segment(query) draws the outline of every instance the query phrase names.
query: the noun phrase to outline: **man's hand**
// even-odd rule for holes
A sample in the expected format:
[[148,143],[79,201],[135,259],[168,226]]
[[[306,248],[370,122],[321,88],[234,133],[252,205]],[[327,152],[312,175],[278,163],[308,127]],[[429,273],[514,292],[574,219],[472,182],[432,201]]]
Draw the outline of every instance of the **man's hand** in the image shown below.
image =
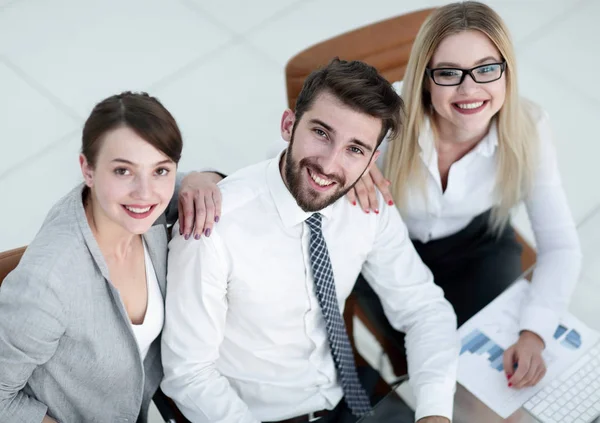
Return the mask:
[[180,232],[188,240],[192,234],[195,239],[200,239],[201,235],[210,236],[214,223],[218,222],[221,212],[221,194],[217,184],[223,178],[219,175],[212,172],[190,172],[182,181],[179,194],[178,205]]
[[546,373],[546,367],[542,356],[542,352],[545,347],[543,340],[533,332],[523,330],[516,344],[515,344],[505,351],[503,359],[505,373],[508,380],[508,386],[513,387],[517,389],[536,385],[543,377]]
[[417,423],[451,423],[449,419],[445,417],[439,416],[430,416],[419,419]]

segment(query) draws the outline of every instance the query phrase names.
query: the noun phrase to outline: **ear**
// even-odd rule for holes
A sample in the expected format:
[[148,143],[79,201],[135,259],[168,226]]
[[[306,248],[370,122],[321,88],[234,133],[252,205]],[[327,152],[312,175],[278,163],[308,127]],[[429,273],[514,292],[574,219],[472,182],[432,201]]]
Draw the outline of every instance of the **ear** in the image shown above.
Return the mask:
[[286,109],[282,115],[281,124],[280,128],[282,137],[285,141],[290,142],[292,138],[292,134],[295,121],[295,113],[290,109]]
[[79,154],[79,162],[82,174],[86,185],[91,188],[93,185],[93,170],[86,158],[83,154]]

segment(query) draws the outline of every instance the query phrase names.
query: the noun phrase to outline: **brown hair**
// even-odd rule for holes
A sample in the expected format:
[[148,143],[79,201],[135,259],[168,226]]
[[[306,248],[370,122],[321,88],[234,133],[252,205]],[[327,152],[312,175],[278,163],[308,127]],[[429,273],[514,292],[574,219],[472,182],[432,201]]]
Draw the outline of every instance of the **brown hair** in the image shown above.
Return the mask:
[[388,81],[380,75],[374,67],[360,61],[344,61],[336,57],[326,66],[312,72],[305,81],[301,91],[297,98],[295,106],[296,126],[304,113],[309,110],[318,95],[324,92],[328,92],[332,94],[344,104],[357,111],[364,113],[382,120],[382,129],[377,144],[378,146],[389,131],[394,138],[400,129],[404,106],[402,101]]
[[175,120],[168,110],[160,103],[158,99],[143,92],[137,93],[128,91],[106,98],[95,106],[85,123],[83,131],[81,152],[86,158],[89,164],[94,168],[102,142],[102,138],[107,132],[122,127],[127,127],[133,130],[141,137],[176,163],[180,160],[183,145],[180,131]]

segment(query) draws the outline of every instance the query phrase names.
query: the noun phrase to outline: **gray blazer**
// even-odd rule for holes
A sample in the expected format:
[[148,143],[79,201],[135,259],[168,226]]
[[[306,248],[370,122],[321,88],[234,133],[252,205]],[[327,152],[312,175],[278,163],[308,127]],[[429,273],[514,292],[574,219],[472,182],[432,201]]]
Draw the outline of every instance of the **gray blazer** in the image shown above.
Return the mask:
[[[143,362],[122,301],[118,292],[110,283],[108,269],[85,216],[80,185],[64,197],[51,209],[41,229],[27,249],[18,267],[7,276],[0,289],[0,423],[40,423],[45,413],[62,423],[97,422],[146,422],[150,402],[163,376],[160,349],[160,339],[154,340]],[[144,236],[163,296],[165,296],[167,247],[166,219],[164,215]],[[176,195],[169,208],[176,207]]]

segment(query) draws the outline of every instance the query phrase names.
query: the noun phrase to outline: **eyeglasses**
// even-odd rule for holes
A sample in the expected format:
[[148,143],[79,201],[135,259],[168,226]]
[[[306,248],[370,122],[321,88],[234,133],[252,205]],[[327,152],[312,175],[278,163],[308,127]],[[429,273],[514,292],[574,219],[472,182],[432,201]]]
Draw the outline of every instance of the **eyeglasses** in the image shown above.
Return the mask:
[[436,68],[434,69],[426,68],[425,73],[433,80],[436,85],[443,86],[456,86],[462,84],[466,76],[470,75],[473,80],[477,83],[489,83],[500,79],[506,68],[506,62],[494,63],[481,65],[470,69],[450,68]]

